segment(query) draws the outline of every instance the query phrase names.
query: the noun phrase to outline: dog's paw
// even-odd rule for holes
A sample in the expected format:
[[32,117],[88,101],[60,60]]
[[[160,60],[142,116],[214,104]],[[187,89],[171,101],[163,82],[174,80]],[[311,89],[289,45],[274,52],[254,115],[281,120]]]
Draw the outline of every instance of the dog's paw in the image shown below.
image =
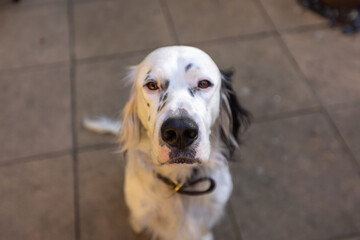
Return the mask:
[[204,236],[201,240],[214,240],[213,234],[210,232],[208,234]]
[[143,228],[139,222],[138,221],[137,222],[135,218],[131,217],[129,221],[132,228],[134,232],[138,234],[142,233],[143,229]]

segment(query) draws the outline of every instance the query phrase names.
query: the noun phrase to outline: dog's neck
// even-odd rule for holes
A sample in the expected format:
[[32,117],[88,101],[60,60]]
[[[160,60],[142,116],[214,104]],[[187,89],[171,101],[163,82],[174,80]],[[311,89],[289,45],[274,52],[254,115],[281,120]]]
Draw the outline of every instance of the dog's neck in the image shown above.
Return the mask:
[[[194,172],[200,177],[210,176],[212,171],[221,165],[227,165],[226,149],[220,141],[212,141],[211,153],[208,161],[198,164],[186,165],[188,164],[157,164],[152,160],[150,145],[151,147],[150,140],[146,137],[142,137],[140,143],[134,147],[128,150],[137,155],[136,160],[139,166],[145,169],[150,172],[155,172],[167,177],[168,178],[177,182],[185,182],[194,177]],[[211,139],[220,139],[216,137],[217,136],[212,137],[211,135]]]

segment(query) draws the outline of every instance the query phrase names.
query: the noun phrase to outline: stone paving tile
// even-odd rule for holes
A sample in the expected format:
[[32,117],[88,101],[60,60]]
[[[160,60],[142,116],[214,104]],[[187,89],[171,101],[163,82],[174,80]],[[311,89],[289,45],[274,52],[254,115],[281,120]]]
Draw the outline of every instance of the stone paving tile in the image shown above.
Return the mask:
[[0,141],[0,163],[11,159],[65,150],[69,150],[71,146],[70,90],[69,73],[69,67],[64,66],[54,66],[47,68],[28,70],[16,73],[0,74],[0,124],[1,128]]
[[303,116],[257,124],[253,125],[244,140],[245,144],[242,148],[242,160],[231,164],[234,183],[234,191],[232,200],[233,208],[243,236],[243,240],[300,240],[327,239],[360,231],[360,217],[358,213],[360,209],[360,177],[352,164],[350,156],[341,146],[325,118],[320,114],[312,114]]
[[100,239],[115,240],[122,239],[126,240],[135,239],[135,233],[133,233],[128,222],[128,211],[124,201],[123,187],[124,179],[124,161],[121,156],[110,152],[113,150],[108,150],[86,152],[79,155],[79,162],[80,160],[79,171],[80,201],[80,209],[81,235],[83,239],[89,240],[93,239],[96,240]]
[[0,205],[0,239],[22,240],[27,239],[43,239],[60,240],[65,239],[70,240],[74,239],[74,206],[73,187],[72,166],[71,157],[67,156],[37,161],[4,167],[0,167],[0,194],[1,198]]
[[347,108],[339,109],[330,109],[330,113],[346,142],[349,147],[354,154],[360,164],[360,147],[359,149],[360,141],[360,127],[359,123],[360,119],[360,106],[355,106]]
[[311,31],[298,34],[294,33],[284,34],[283,37],[292,54],[293,54],[301,69],[306,75],[319,96],[325,104],[347,103],[357,101],[360,99],[360,47],[360,35],[346,36],[341,33],[338,29],[331,29],[320,31]]
[[158,1],[148,1],[135,0],[131,1],[99,1],[75,4],[74,10],[75,26],[75,49],[77,58],[84,58],[117,53],[153,48],[174,43],[169,31],[165,18],[160,5]]
[[136,54],[131,56],[122,58],[78,65],[76,75],[77,103],[77,107],[78,111],[77,116],[78,146],[92,145],[100,143],[115,143],[115,137],[95,134],[86,130],[82,126],[83,117],[87,116],[91,117],[103,115],[112,118],[117,118],[120,114],[128,98],[130,90],[130,86],[125,86],[124,76],[126,77],[128,68],[129,66],[138,64],[146,54]]
[[238,41],[224,42],[207,46],[199,46],[204,50],[213,58],[220,68],[225,69],[231,67],[235,67],[235,73],[233,83],[234,88],[244,105],[257,117],[274,114],[306,108],[312,108],[318,105],[310,90],[298,74],[279,44],[275,37],[271,37],[242,41]]
[[209,40],[241,35],[260,32],[272,29],[271,25],[266,19],[254,1],[242,0],[216,1],[200,1],[184,0],[180,1],[174,0],[167,0],[171,16],[178,36],[181,43],[189,43]]
[[319,24],[324,23],[324,26],[328,21],[328,20],[301,6],[298,1],[294,0],[293,1],[285,0],[260,0],[278,30],[293,28],[303,26],[315,24]]
[[69,60],[68,29],[67,14],[65,5],[38,6],[30,7],[23,7],[18,4],[14,5],[10,4],[1,6],[0,11],[0,70],[12,68],[17,68],[27,66],[32,66],[40,64],[47,64]]
[[[105,239],[109,240],[114,239],[132,240],[133,239],[144,240],[149,238],[142,236],[138,236],[132,231],[128,221],[128,210],[125,204],[124,199],[123,187],[124,181],[124,167],[125,163],[121,155],[112,153],[112,150],[105,150],[84,152],[79,155],[80,165],[79,171],[80,197],[81,234],[83,239],[89,240],[94,239]],[[215,239],[223,239],[236,240],[230,220],[227,213],[224,219],[214,229]]]

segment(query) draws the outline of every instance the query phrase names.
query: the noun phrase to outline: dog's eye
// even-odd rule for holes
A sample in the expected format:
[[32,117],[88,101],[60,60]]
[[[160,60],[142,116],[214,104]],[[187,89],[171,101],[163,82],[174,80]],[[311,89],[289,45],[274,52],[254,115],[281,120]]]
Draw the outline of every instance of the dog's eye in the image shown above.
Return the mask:
[[159,87],[158,87],[156,82],[154,81],[150,81],[152,82],[149,82],[145,85],[148,89],[153,91],[159,89]]
[[213,85],[212,84],[210,81],[206,80],[202,80],[198,82],[198,87],[204,89],[209,87]]

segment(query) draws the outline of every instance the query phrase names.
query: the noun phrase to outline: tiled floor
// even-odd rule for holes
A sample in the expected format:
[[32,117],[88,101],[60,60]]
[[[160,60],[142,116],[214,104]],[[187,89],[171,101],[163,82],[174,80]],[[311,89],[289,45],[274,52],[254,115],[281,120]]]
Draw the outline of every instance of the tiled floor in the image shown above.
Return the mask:
[[243,138],[245,143],[235,156],[243,159],[230,163],[235,188],[224,219],[214,230],[217,240],[360,240],[360,35],[344,36],[336,29],[329,28],[325,20],[298,6],[295,0],[210,0],[206,1],[148,0],[23,0],[18,4],[12,4],[10,0],[0,0],[0,234],[0,240],[48,239],[87,240],[91,239],[142,240],[146,238],[134,235],[127,222],[128,211],[124,203],[122,188],[124,161],[121,155],[115,154],[116,146],[112,137],[95,135],[84,130],[81,126],[83,116],[103,114],[114,117],[120,112],[127,98],[129,89],[122,86],[121,80],[126,74],[126,67],[137,63],[151,50],[164,45],[179,44],[194,45],[207,51],[222,68],[235,67],[236,73],[235,88],[243,103],[255,116],[254,122]]

